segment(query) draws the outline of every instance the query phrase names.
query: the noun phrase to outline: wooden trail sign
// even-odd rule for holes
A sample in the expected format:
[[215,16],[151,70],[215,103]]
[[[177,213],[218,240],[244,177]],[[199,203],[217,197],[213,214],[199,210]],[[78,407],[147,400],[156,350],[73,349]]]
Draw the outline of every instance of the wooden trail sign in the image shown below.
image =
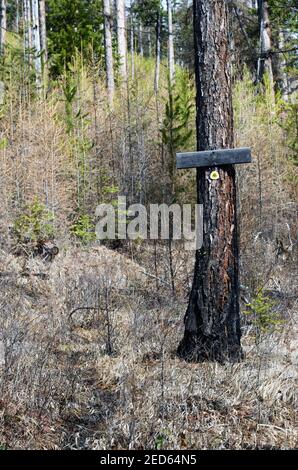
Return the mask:
[[223,149],[206,151],[179,153],[176,154],[177,164],[177,169],[182,169],[202,167],[216,167],[224,165],[232,164],[251,163],[251,152],[250,148],[237,148],[235,149]]

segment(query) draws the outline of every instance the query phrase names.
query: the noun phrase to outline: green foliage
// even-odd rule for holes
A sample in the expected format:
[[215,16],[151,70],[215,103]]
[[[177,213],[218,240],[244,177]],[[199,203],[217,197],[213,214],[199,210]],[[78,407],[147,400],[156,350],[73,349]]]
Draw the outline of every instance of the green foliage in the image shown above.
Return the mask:
[[48,37],[48,45],[49,53],[51,58],[50,63],[52,73],[56,76],[62,74],[64,70],[68,68],[77,50],[87,59],[91,59],[93,53],[99,56],[103,54],[103,31],[102,26],[103,22],[102,7],[102,2],[99,0],[49,0],[48,5],[47,23]]
[[96,238],[95,230],[95,226],[91,218],[88,214],[81,214],[78,218],[76,222],[71,226],[70,232],[76,237],[85,245],[95,240]]
[[65,103],[66,129],[67,133],[70,133],[73,129],[75,124],[74,121],[73,109],[73,105],[77,91],[77,85],[72,83],[72,82],[69,76],[67,76],[63,84],[62,85],[62,89],[64,98],[63,100]]
[[191,70],[194,70],[194,61],[195,55],[194,51],[193,30],[193,11],[192,4],[187,0],[180,0],[175,7],[175,13],[174,17],[175,23],[175,56],[176,60],[183,64]]
[[7,148],[7,147],[9,143],[7,138],[5,137],[3,138],[1,138],[0,141],[0,150],[2,150],[6,148]]
[[54,217],[52,212],[48,210],[44,204],[40,203],[38,197],[35,197],[32,203],[26,206],[23,213],[16,218],[13,228],[13,231],[19,243],[20,242],[39,242],[53,238],[54,234],[53,223]]
[[260,289],[251,303],[247,304],[248,310],[244,313],[249,316],[253,317],[252,322],[256,327],[259,333],[260,332],[266,333],[274,331],[275,329],[283,324],[283,320],[281,320],[279,313],[274,311],[275,304],[276,303],[263,293],[263,289]]
[[156,450],[160,450],[162,449],[164,444],[166,440],[166,436],[162,435],[164,434],[160,434],[156,437],[155,444],[155,448]]
[[65,103],[65,111],[62,118],[65,122],[66,127],[66,131],[69,136],[66,143],[67,147],[67,151],[71,159],[76,161],[77,168],[77,176],[76,180],[77,184],[77,207],[80,214],[87,212],[85,203],[87,191],[86,171],[86,160],[93,147],[93,142],[90,137],[89,130],[90,123],[89,114],[86,110],[86,101],[83,99],[86,82],[85,68],[83,62],[82,56],[77,53],[73,59],[73,63],[69,65],[69,69],[64,75],[61,81],[61,88],[63,95],[62,101]]
[[165,108],[165,115],[161,132],[163,141],[171,150],[174,154],[178,149],[183,150],[187,149],[192,139],[194,132],[193,122],[194,112],[194,105],[195,99],[193,82],[191,80],[187,71],[179,68],[176,73],[175,82],[174,86],[169,85],[169,98]]
[[268,0],[270,20],[272,24],[272,28],[273,40],[275,37],[278,43],[279,41],[279,34],[282,30],[284,44],[282,45],[284,52],[282,54],[284,62],[286,63],[285,70],[288,76],[294,80],[297,75],[297,53],[298,49],[297,44],[298,18],[297,9],[297,0]]
[[297,1],[298,0],[268,0],[270,17],[272,22],[277,26],[278,26],[285,30],[292,31],[296,33],[298,29]]
[[144,26],[155,26],[157,19],[158,15],[162,14],[162,5],[160,0],[139,0],[133,4],[133,12],[141,21]]
[[24,50],[20,36],[7,32],[6,39],[5,54],[0,59],[0,78],[5,84],[5,96],[8,98],[17,106],[19,102],[34,95],[36,79],[35,71],[32,63],[28,59],[29,52],[32,58],[33,51],[26,50],[26,54],[24,54]]

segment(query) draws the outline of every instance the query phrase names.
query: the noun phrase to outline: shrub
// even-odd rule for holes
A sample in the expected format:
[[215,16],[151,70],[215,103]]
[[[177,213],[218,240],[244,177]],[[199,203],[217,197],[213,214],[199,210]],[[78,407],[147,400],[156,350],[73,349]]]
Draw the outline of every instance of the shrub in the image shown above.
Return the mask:
[[252,323],[256,326],[258,334],[259,333],[263,332],[268,333],[272,332],[284,322],[280,317],[279,313],[274,310],[276,303],[267,296],[264,293],[263,289],[260,289],[251,303],[247,304],[248,309],[245,314],[253,317]]
[[23,213],[17,217],[14,223],[13,231],[19,243],[30,242],[41,242],[54,237],[54,231],[53,224],[54,216],[52,212],[48,210],[44,204],[40,203],[38,197],[36,196],[31,204],[25,206]]
[[96,239],[95,228],[95,227],[89,215],[87,214],[83,214],[78,217],[78,218],[76,222],[72,225],[70,230],[73,235],[79,239],[85,245],[95,240]]

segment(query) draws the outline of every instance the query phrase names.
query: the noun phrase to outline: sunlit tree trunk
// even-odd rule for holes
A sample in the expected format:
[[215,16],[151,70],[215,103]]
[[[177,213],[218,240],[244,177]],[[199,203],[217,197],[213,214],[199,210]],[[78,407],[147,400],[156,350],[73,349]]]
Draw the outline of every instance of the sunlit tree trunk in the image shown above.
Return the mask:
[[36,82],[38,89],[41,85],[42,66],[41,59],[41,39],[40,35],[39,12],[39,0],[32,0],[32,44],[34,48],[34,66],[36,74]]
[[266,73],[269,79],[270,84],[273,90],[273,73],[272,69],[271,48],[271,32],[269,15],[268,6],[268,1],[264,0],[258,0],[259,30],[260,28],[260,57],[258,61],[258,80],[262,82]]
[[[185,333],[178,349],[178,355],[188,361],[239,361],[242,357],[240,338],[238,261],[235,168],[231,165],[217,167],[219,178],[215,180],[210,179],[210,172],[215,168],[202,168],[197,171],[198,202],[203,205],[203,244],[200,250],[197,250],[192,289],[185,317]],[[229,58],[227,5],[225,1],[211,0],[194,0],[195,64],[197,95],[196,109],[197,113],[197,150],[208,150],[233,147],[233,114],[231,96],[231,71]]]
[[125,17],[125,0],[116,0],[117,10],[117,28],[118,50],[119,60],[120,64],[119,68],[120,74],[121,79],[125,82],[127,81],[127,49],[126,40]]
[[115,85],[114,80],[113,57],[112,42],[112,20],[111,13],[110,0],[104,0],[103,4],[104,6],[104,26],[105,48],[106,77],[108,93],[108,98],[110,106],[112,106],[113,102]]
[[131,14],[130,36],[130,45],[131,63],[131,78],[134,79],[135,65],[134,57],[135,53],[134,40],[134,26],[133,17]]
[[139,23],[138,32],[139,40],[138,38],[139,46],[139,53],[142,58],[144,53],[143,50],[143,28],[141,23]]
[[168,18],[168,59],[169,73],[169,77],[170,83],[172,83],[174,78],[175,69],[174,60],[174,49],[173,32],[172,11],[172,2],[171,0],[167,0]]
[[155,67],[154,88],[156,94],[158,92],[159,84],[160,69],[161,51],[161,19],[160,12],[157,12],[156,27],[156,46],[155,55],[156,53],[155,62]]
[[151,34],[150,29],[147,34],[148,38],[148,55],[150,58],[152,54],[151,45]]
[[16,33],[19,33],[20,14],[20,4],[19,0],[16,0],[16,5],[15,22],[15,29]]
[[24,42],[25,48],[27,51],[28,57],[30,61],[30,54],[29,50],[31,49],[32,45],[31,16],[31,1],[29,0],[23,0],[24,20]]
[[[287,63],[286,65],[286,60],[284,55],[285,54],[281,52],[279,56],[279,65],[280,77],[281,89],[282,97],[285,101],[289,101],[289,82],[288,75],[286,69]],[[279,50],[282,51],[285,49],[285,41],[284,32],[280,30],[279,35]]]
[[1,0],[0,15],[1,15],[0,22],[0,53],[3,54],[5,49],[6,38],[7,20],[7,1],[5,0]]
[[39,0],[39,11],[40,31],[40,38],[41,48],[43,55],[43,60],[44,64],[47,63],[48,57],[47,43],[46,22],[46,17],[45,0]]

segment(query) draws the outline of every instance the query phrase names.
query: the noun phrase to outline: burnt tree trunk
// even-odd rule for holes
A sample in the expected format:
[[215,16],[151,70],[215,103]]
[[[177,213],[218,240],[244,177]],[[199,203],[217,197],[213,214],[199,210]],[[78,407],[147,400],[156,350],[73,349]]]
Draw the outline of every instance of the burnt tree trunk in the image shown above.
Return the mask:
[[[204,228],[203,245],[196,253],[196,258],[193,284],[189,302],[185,317],[185,331],[184,336],[178,348],[178,356],[189,361],[239,361],[242,357],[240,339],[241,335],[239,313],[238,254],[235,171],[232,164],[216,168],[220,179],[212,180],[209,175],[215,168],[202,168],[197,170],[198,203],[203,204]],[[231,77],[228,53],[228,23],[226,2],[217,0],[194,0],[195,65],[197,94],[197,145],[199,151],[233,147],[233,118],[231,96]]]

